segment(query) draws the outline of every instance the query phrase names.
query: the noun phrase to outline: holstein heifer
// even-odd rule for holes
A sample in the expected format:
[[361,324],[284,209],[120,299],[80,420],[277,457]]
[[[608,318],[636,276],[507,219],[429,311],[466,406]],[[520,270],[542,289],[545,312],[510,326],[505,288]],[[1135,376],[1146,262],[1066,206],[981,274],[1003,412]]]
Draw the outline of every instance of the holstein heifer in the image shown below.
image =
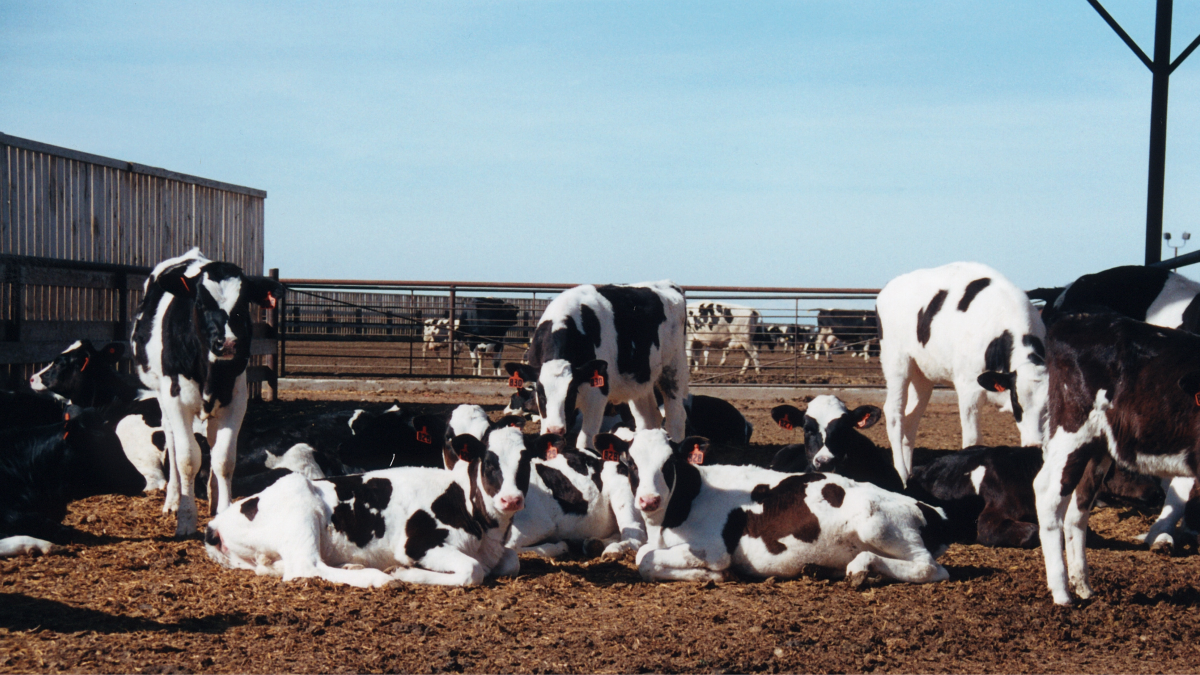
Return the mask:
[[61,526],[69,502],[99,494],[140,494],[145,481],[126,458],[113,429],[118,414],[70,407],[67,414],[69,419],[41,426],[0,430],[0,557],[33,552],[49,553],[69,536],[69,530]]
[[[1112,463],[1134,472],[1163,477],[1196,477],[1200,464],[1200,336],[1109,314],[1062,317],[1048,331],[1047,366],[1049,373],[1049,437],[1044,447],[1045,464],[1035,480],[1039,525],[1049,587],[1056,604],[1071,605],[1073,592],[1084,600],[1092,595],[1085,556],[1087,521],[1097,487]],[[1189,508],[1184,517],[1187,527],[1200,530],[1200,514]]]
[[894,466],[904,482],[912,472],[912,454],[919,423],[937,383],[951,383],[957,392],[963,448],[978,444],[978,407],[987,399],[1013,412],[1023,446],[1041,445],[1046,408],[1045,329],[1037,311],[1023,292],[989,266],[964,262],[911,272],[889,281],[876,300],[882,335],[881,362],[888,390],[884,407]]
[[[633,504],[633,492],[627,467],[617,461],[617,454],[608,447],[600,455],[586,449],[565,448],[562,437],[547,434],[548,443],[543,443],[533,459],[526,508],[515,516],[506,545],[522,553],[529,552],[554,557],[567,553],[571,544],[577,544],[587,554],[615,554],[639,548],[646,540],[645,528]],[[489,438],[498,425],[517,418],[505,418],[498,423],[489,424],[481,407],[464,405],[456,409],[454,420],[463,420],[457,425]]]
[[832,359],[832,350],[840,344],[847,352],[857,348],[865,360],[879,353],[876,344],[879,333],[879,324],[875,313],[868,310],[822,309],[817,312],[817,333],[813,339],[814,357],[824,352],[828,359]]
[[506,428],[491,434],[487,445],[467,434],[455,438],[452,444],[460,460],[452,471],[415,467],[384,470],[317,481],[292,473],[254,497],[239,501],[209,522],[205,535],[205,547],[211,559],[228,568],[254,570],[257,574],[282,576],[284,580],[311,577],[362,587],[381,587],[397,580],[413,583],[451,585],[477,585],[490,575],[511,576],[520,571],[517,553],[503,545],[513,516],[524,508],[533,452],[526,449],[524,438],[518,429]]
[[[1061,317],[1079,313],[1111,312],[1162,327],[1178,329],[1200,335],[1200,284],[1174,272],[1145,266],[1122,266],[1082,276],[1062,289],[1047,289],[1051,298],[1041,314],[1048,327]],[[1182,517],[1195,487],[1195,481],[1189,476],[1163,480],[1166,497],[1164,508],[1148,532],[1138,537],[1155,551],[1170,552],[1174,547],[1173,530]],[[1200,508],[1199,501],[1190,508]]]
[[282,286],[269,278],[245,275],[235,264],[207,260],[195,248],[182,256],[158,263],[145,283],[145,293],[134,322],[132,339],[135,370],[146,386],[158,394],[170,468],[164,511],[177,510],[176,536],[188,535],[196,530],[197,520],[193,481],[200,464],[200,448],[192,434],[193,419],[207,420],[207,435],[211,450],[211,471],[208,493],[211,513],[223,510],[230,504],[230,483],[236,457],[236,443],[246,406],[248,393],[245,370],[251,352],[251,302],[271,308],[281,295]]
[[639,431],[630,445],[612,435],[603,435],[598,443],[626,451],[635,471],[636,503],[647,524],[648,543],[637,552],[638,570],[645,580],[719,580],[731,570],[755,576],[795,577],[808,564],[829,568],[850,578],[852,584],[860,585],[870,572],[912,583],[943,581],[950,575],[935,559],[947,547],[941,536],[945,517],[939,510],[902,495],[837,476],[818,473],[786,474],[751,466],[702,465],[707,442],[695,436],[673,445],[662,430]]
[[688,336],[687,349],[688,361],[694,370],[700,367],[699,358],[693,358],[694,350],[703,350],[703,366],[708,367],[710,349],[721,349],[721,359],[718,366],[725,366],[729,351],[739,349],[746,354],[740,373],[744,374],[752,361],[756,372],[760,372],[756,338],[760,332],[760,316],[758,311],[751,308],[727,303],[701,302],[687,305]]
[[[449,347],[451,335],[450,320],[446,318],[440,319],[428,319],[424,321],[422,340],[422,359],[426,358],[426,350],[432,351],[438,362],[442,362],[441,349]],[[458,321],[454,322],[454,329],[458,329]]]
[[493,366],[495,375],[501,375],[500,363],[506,334],[518,322],[519,310],[516,306],[496,298],[487,297],[468,300],[466,308],[458,312],[456,320],[456,339],[465,343],[471,357],[474,375],[482,376],[484,353],[494,353]]
[[[575,445],[580,448],[594,449],[592,438],[600,430],[606,403],[629,402],[637,429],[654,429],[664,425],[671,437],[682,440],[686,422],[684,402],[688,394],[688,366],[684,346],[685,306],[683,290],[667,281],[631,285],[579,286],[561,293],[546,308],[536,328],[529,352],[529,364],[506,363],[512,385],[522,387],[525,381],[534,382],[543,432],[564,436],[577,405],[583,417],[582,428]],[[655,398],[656,388],[663,398],[665,422]]]

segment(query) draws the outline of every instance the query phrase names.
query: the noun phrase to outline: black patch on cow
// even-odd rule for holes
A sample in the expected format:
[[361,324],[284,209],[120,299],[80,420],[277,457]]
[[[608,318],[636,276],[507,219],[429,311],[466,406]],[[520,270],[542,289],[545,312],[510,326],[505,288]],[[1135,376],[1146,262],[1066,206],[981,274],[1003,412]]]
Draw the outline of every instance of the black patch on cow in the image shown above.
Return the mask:
[[1145,322],[1147,311],[1161,293],[1171,273],[1167,270],[1141,266],[1130,265],[1113,268],[1081,277],[1071,284],[1055,302],[1054,312],[1073,313],[1107,310]]
[[166,447],[166,437],[165,432],[159,430],[153,432],[151,435],[151,441],[153,445],[161,451],[165,451]]
[[591,478],[599,490],[603,489],[601,474],[603,467],[602,461],[583,452],[573,449],[565,449],[559,453],[566,461],[570,469],[583,476],[588,476],[591,468]]
[[442,545],[446,540],[449,534],[449,530],[438,527],[435,519],[423,510],[416,510],[408,520],[405,527],[406,534],[405,553],[411,560],[418,561],[430,550]]
[[[558,359],[564,359],[573,364],[580,365],[596,359],[595,350],[600,344],[599,322],[593,310],[589,308],[586,313],[581,306],[580,320],[588,332],[582,332],[572,317],[568,316],[560,328],[554,330],[552,321],[544,321],[535,329],[529,352],[529,365],[537,370],[546,362]],[[589,325],[594,322],[596,330],[589,330]],[[543,399],[544,392],[539,392]]]
[[577,487],[561,472],[551,467],[538,463],[535,468],[539,476],[561,508],[565,514],[586,515],[588,511],[588,503]]
[[1078,447],[1068,455],[1061,474],[1060,495],[1065,497],[1073,493],[1083,477],[1085,470],[1092,466],[1093,460],[1097,460],[1107,452],[1107,441],[1100,439],[1093,439]]
[[481,472],[480,476],[483,489],[489,496],[494,496],[498,493],[502,486],[503,480],[503,473],[498,455],[489,450],[482,459]]
[[950,543],[954,541],[954,533],[951,523],[941,516],[933,507],[918,501],[917,506],[925,521],[925,525],[920,528],[923,543],[926,549],[932,553],[936,554],[941,551]]
[[361,475],[332,477],[325,480],[333,484],[339,503],[333,510],[331,522],[336,530],[343,533],[354,543],[361,548],[368,544],[373,538],[382,537],[386,531],[386,524],[382,513],[389,503],[393,488],[391,481],[385,478],[371,478],[365,481]]
[[664,398],[675,398],[679,389],[678,380],[678,374],[673,366],[663,364],[659,379],[657,383],[657,389]]
[[470,479],[470,496],[471,506],[476,518],[482,525],[484,529],[490,529],[498,525],[498,521],[491,518],[485,506],[483,494],[479,487],[481,462],[477,460],[473,460],[468,469],[468,475]]
[[650,354],[652,347],[659,347],[659,328],[666,320],[663,304],[657,293],[648,288],[608,285],[596,287],[597,292],[612,304],[614,326],[616,330],[617,354],[617,372],[631,376],[636,383],[649,383],[651,373]]
[[751,492],[751,499],[764,505],[761,514],[747,513],[745,532],[746,536],[760,538],[770,553],[777,555],[786,552],[786,546],[781,540],[789,535],[809,544],[816,541],[820,533],[820,523],[805,501],[807,483],[825,479],[819,474],[804,474],[786,477],[773,488],[765,484],[758,485]]
[[1193,298],[1185,309],[1182,316],[1182,322],[1177,328],[1191,333],[1200,334],[1200,293]]
[[821,493],[824,499],[832,506],[836,508],[840,508],[845,498],[845,489],[835,483],[829,483],[823,487]]
[[745,533],[747,522],[747,512],[740,508],[734,508],[729,513],[725,524],[722,529],[722,538],[726,547],[727,552],[731,554],[735,551],[741,538]]
[[1042,340],[1036,336],[1031,334],[1025,334],[1022,339],[1023,344],[1031,349],[1031,354],[1028,360],[1035,365],[1041,366],[1045,366],[1045,347]]
[[590,338],[593,347],[599,347],[601,340],[601,324],[594,310],[590,307],[586,305],[581,305],[579,311],[583,334]]
[[668,528],[678,527],[684,523],[689,515],[692,503],[698,495],[701,487],[701,479],[699,470],[693,465],[687,462],[685,458],[674,455],[663,467],[664,478],[671,490],[662,526]]
[[1013,346],[1013,335],[1006,329],[1001,335],[990,342],[985,351],[985,370],[1002,373],[1011,372],[1011,357]]
[[441,522],[452,527],[462,530],[477,538],[482,538],[484,527],[467,508],[466,497],[459,483],[451,483],[443,494],[438,497],[432,502],[431,507],[434,516]]
[[241,504],[240,509],[241,513],[250,521],[254,520],[258,512],[259,497],[252,497]]
[[917,331],[917,339],[922,345],[926,345],[931,337],[931,325],[932,321],[941,308],[948,294],[947,290],[940,290],[929,302],[928,306],[918,311]]
[[989,286],[991,282],[990,278],[984,277],[970,282],[965,288],[964,293],[957,306],[957,310],[961,312],[966,312],[974,299],[980,292]]

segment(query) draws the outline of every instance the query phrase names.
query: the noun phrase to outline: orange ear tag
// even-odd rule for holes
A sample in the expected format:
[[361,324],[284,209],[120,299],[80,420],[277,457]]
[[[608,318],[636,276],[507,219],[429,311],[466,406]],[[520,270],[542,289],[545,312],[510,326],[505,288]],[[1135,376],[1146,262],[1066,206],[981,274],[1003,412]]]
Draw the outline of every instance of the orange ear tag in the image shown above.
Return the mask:
[[595,371],[591,381],[592,386],[596,388],[602,388],[605,384],[605,380],[604,376]]
[[85,357],[85,360],[83,365],[80,370],[80,372],[83,372],[87,367],[90,361],[90,357]]
[[1006,391],[1005,387],[999,383],[994,383],[993,387],[996,392],[998,392],[1002,393]]
[[688,456],[688,463],[696,465],[702,465],[704,458],[704,453],[698,448],[694,448]]
[[618,454],[611,443],[608,447],[601,450],[602,461],[606,462],[611,461],[615,462],[618,461]]
[[430,435],[427,431],[427,427],[423,426],[420,430],[416,432],[416,441],[426,444],[431,444],[431,439]]
[[180,281],[183,285],[186,291],[190,293],[190,289],[187,283],[186,282],[186,278],[181,276]]
[[1198,407],[1199,405],[1200,407],[1200,392],[1195,393],[1195,401]]
[[870,414],[868,413],[855,425],[859,428],[865,428],[866,424],[870,418]]
[[779,420],[778,425],[782,428],[789,431],[794,429],[794,425],[790,421],[789,416],[785,413],[783,417]]
[[524,387],[525,382],[519,373],[515,373],[508,379],[508,386],[515,388],[520,388]]
[[277,304],[277,300],[273,294],[269,293],[267,295],[268,307],[274,309]]
[[558,457],[559,453],[558,448],[552,444],[547,446],[546,451],[546,460],[552,460]]

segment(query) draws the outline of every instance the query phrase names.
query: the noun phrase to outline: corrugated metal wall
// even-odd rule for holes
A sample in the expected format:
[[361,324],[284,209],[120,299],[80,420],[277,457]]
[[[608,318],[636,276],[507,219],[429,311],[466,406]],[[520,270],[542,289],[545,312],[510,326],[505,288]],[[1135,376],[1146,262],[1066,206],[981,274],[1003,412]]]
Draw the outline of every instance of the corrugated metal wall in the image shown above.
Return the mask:
[[84,153],[0,134],[0,253],[103,263],[148,266],[197,246],[209,259],[233,262],[252,274],[263,274],[264,191],[224,183]]

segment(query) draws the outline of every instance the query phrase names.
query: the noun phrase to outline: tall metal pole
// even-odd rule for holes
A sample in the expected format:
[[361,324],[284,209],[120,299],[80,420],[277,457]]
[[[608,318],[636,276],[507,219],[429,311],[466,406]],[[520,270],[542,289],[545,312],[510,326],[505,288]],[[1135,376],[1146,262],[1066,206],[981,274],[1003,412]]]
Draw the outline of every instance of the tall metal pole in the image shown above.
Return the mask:
[[1145,265],[1161,262],[1165,181],[1165,164],[1169,81],[1171,69],[1171,35],[1173,0],[1158,0],[1157,7],[1153,69],[1147,201]]

